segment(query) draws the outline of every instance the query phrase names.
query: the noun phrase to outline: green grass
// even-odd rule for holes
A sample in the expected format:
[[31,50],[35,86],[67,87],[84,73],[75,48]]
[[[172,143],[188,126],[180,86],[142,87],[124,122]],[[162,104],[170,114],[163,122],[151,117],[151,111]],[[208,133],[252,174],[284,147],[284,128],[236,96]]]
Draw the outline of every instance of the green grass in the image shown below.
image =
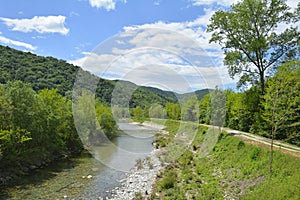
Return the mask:
[[[212,134],[213,130],[208,130],[207,128],[199,127],[198,132],[190,148],[186,149],[180,158],[170,164],[160,176],[154,189],[152,196],[155,199],[163,198],[164,199],[222,199],[226,196],[236,199],[245,199],[249,200],[266,199],[270,199],[274,200],[278,199],[300,199],[300,159],[278,152],[274,152],[274,171],[272,175],[269,172],[269,149],[264,148],[251,145],[235,137],[223,133],[217,138],[217,142],[211,150],[209,155],[203,156],[201,153],[203,145],[195,150],[191,147],[205,143],[208,134]],[[167,145],[172,141],[172,136],[178,131],[178,122],[173,122],[169,121],[165,124],[171,136],[165,141],[158,141]],[[157,140],[165,140],[167,137],[161,137]],[[160,196],[155,196],[156,192]]]

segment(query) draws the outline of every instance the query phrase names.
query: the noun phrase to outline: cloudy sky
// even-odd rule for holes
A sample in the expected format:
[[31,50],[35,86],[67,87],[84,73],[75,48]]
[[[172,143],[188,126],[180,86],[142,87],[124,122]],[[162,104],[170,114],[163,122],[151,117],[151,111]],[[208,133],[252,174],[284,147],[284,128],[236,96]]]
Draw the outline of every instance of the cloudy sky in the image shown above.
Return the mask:
[[[22,1],[18,0],[3,1],[0,7],[0,44],[9,46],[20,50],[29,51],[39,55],[55,57],[83,67],[93,73],[105,78],[130,80],[138,84],[155,86],[159,88],[183,92],[220,85],[227,87],[234,87],[234,81],[228,77],[227,71],[222,62],[223,54],[219,46],[215,44],[209,44],[210,34],[206,32],[206,27],[212,14],[217,10],[228,9],[231,4],[238,0],[63,0],[45,0],[41,1],[35,0]],[[286,2],[292,7],[296,7],[297,1],[290,0]]]

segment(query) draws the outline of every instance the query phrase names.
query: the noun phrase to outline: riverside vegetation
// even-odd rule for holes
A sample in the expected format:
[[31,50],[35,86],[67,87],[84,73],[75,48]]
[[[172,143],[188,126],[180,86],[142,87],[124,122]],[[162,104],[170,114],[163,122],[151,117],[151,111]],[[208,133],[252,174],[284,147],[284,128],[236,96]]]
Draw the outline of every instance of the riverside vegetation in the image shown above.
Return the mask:
[[[0,185],[6,185],[12,181],[16,181],[18,177],[28,174],[32,170],[45,166],[51,161],[78,154],[83,150],[83,145],[81,140],[78,135],[74,125],[71,100],[59,94],[57,89],[45,89],[35,92],[29,83],[24,83],[19,81],[0,85],[0,162]],[[97,112],[96,116],[101,126],[103,132],[110,138],[117,134],[117,126],[112,116],[110,109],[97,100],[96,107]],[[81,137],[86,137],[89,142],[98,143],[93,136],[94,133],[87,133]],[[81,110],[86,107],[82,103],[83,99],[79,98],[78,109],[76,110]]]
[[[208,156],[203,156],[203,143],[206,134],[213,134],[218,131],[200,125],[194,141],[190,146],[178,159],[172,162],[161,172],[157,176],[157,180],[151,195],[153,199],[248,199],[300,199],[300,188],[299,184],[300,176],[300,155],[296,157],[286,154],[278,152],[274,152],[274,171],[271,175],[268,170],[269,164],[269,148],[265,148],[248,143],[238,138],[231,136],[224,132],[219,135],[218,141]],[[165,123],[166,129],[171,135],[158,135],[156,142],[158,146],[166,146],[172,139],[176,133],[179,126],[179,122],[169,120]]]

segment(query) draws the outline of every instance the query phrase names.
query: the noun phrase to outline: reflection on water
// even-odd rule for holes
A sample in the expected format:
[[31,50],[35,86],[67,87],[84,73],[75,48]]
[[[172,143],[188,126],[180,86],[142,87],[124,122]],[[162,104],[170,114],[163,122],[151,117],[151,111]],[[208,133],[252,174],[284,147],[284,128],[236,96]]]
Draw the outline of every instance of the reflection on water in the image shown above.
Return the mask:
[[[152,143],[155,131],[151,129],[136,125],[123,123],[119,125],[120,129],[124,131],[124,134],[116,138],[109,143],[92,149],[91,152],[92,156],[85,152],[80,157],[72,159],[68,161],[60,162],[52,165],[45,169],[24,178],[20,184],[12,188],[9,188],[4,191],[0,191],[0,199],[62,199],[66,196],[71,199],[95,199],[99,197],[104,197],[109,195],[107,191],[118,186],[119,182],[117,181],[125,177],[125,172],[134,166],[136,159],[145,157],[153,148]],[[86,178],[88,175],[92,175],[91,179]]]

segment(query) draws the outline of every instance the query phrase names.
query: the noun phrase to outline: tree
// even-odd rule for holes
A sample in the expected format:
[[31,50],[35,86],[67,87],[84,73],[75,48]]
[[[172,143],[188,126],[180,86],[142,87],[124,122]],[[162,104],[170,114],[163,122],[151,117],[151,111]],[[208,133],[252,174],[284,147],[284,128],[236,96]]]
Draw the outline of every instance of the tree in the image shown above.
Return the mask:
[[224,125],[226,112],[226,96],[225,92],[216,87],[216,89],[210,94],[211,106],[211,119],[210,123],[215,126],[218,126],[221,133],[221,127]]
[[156,104],[155,104],[149,108],[149,117],[152,118],[156,118],[165,119],[166,115],[165,111],[162,105]]
[[199,121],[199,105],[197,97],[190,97],[192,98],[184,99],[182,102],[182,120],[186,121],[197,122]]
[[199,105],[199,123],[203,123],[208,124],[210,123],[211,111],[210,94],[207,94],[200,100]]
[[[295,56],[297,52],[297,48],[300,34],[297,30],[297,27],[293,27],[291,24],[299,20],[299,12],[292,13],[284,0],[245,0],[231,6],[231,10],[223,11],[218,11],[211,17],[211,24],[208,25],[207,31],[212,32],[212,36],[209,42],[215,42],[220,44],[225,53],[225,57],[224,64],[227,65],[229,73],[232,78],[237,75],[241,75],[237,86],[241,86],[247,83],[259,83],[262,95],[265,90],[265,74],[268,69],[280,62]],[[291,26],[282,31],[277,27],[284,23]]]
[[234,129],[239,129],[240,115],[243,107],[242,100],[243,95],[240,93],[236,93],[231,90],[227,90],[226,93],[226,116],[225,120],[226,126],[227,126]]
[[277,133],[280,129],[284,129],[293,127],[297,127],[296,131],[299,135],[300,119],[300,97],[299,93],[300,89],[300,61],[295,62],[290,62],[285,64],[281,66],[275,76],[267,81],[266,93],[264,96],[265,101],[264,104],[265,111],[264,116],[266,120],[270,126],[271,130],[270,163],[270,173],[272,173],[273,153],[273,141]]
[[97,130],[96,124],[97,118],[96,120],[95,101],[95,96],[92,92],[88,91],[90,90],[82,89],[81,94],[73,98],[73,103],[72,107],[73,109],[74,123],[76,127],[78,133],[82,141],[85,146],[90,146],[94,144],[94,142],[98,142],[95,140],[96,136],[96,128]]
[[[96,115],[100,126],[102,131],[103,131],[108,138],[110,138],[114,137],[117,133],[118,127],[110,108],[106,107],[104,104],[100,103],[98,99],[97,99],[95,107],[96,107]],[[100,138],[100,135],[99,136]]]
[[181,113],[181,109],[180,104],[176,103],[173,103],[167,102],[165,108],[167,115],[168,118],[171,119],[176,120],[180,120]]
[[133,109],[133,116],[134,120],[141,122],[143,122],[145,117],[144,111],[145,112],[140,106],[137,106],[137,107]]
[[12,103],[8,97],[5,92],[5,86],[0,84],[0,130],[7,129],[11,128],[12,124],[12,121],[11,123],[13,108]]

